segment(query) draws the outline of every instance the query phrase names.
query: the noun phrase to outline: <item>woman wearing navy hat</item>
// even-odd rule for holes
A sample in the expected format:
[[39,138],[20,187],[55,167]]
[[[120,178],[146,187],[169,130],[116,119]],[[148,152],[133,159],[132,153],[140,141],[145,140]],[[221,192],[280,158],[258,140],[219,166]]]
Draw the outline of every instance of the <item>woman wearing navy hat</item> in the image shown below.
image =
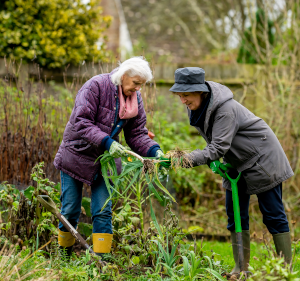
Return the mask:
[[[256,194],[257,196],[264,223],[273,237],[277,253],[283,255],[286,262],[290,263],[292,259],[291,246],[291,240],[288,222],[282,201],[282,182],[293,176],[293,172],[286,156],[275,134],[264,120],[256,116],[246,108],[233,99],[233,93],[225,86],[215,82],[205,81],[205,71],[197,67],[178,68],[175,72],[175,82],[170,91],[178,95],[182,103],[186,105],[191,126],[195,127],[208,144],[203,150],[197,149],[190,153],[190,157],[194,166],[208,164],[223,157],[224,163],[229,163],[235,168],[230,170],[229,175],[234,179],[241,171],[241,178],[238,183],[239,200],[242,226],[242,231],[244,250],[244,269],[248,268],[250,256],[249,207],[250,194]],[[232,273],[240,272],[238,261],[232,197],[230,182],[223,179],[223,186],[226,190],[226,209],[228,217],[228,228],[231,232],[234,258],[236,265]]]

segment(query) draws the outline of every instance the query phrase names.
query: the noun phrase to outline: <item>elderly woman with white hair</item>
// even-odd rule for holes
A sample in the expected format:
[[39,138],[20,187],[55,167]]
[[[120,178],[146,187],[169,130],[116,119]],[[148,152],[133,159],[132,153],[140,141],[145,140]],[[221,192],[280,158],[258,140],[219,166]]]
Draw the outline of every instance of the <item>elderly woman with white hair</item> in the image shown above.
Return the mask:
[[[91,200],[91,209],[93,225],[93,250],[99,255],[110,252],[112,240],[112,220],[111,202],[101,211],[103,206],[109,195],[106,185],[102,176],[99,162],[94,164],[97,157],[107,151],[115,158],[120,173],[121,162],[120,158],[124,153],[125,148],[119,143],[118,135],[123,129],[126,142],[132,150],[142,156],[159,157],[164,155],[158,144],[151,139],[145,126],[146,122],[146,116],[140,91],[142,85],[152,79],[152,73],[147,61],[141,57],[134,57],[125,61],[116,69],[109,73],[95,76],[86,82],[77,94],[73,110],[64,132],[63,139],[55,158],[54,163],[55,167],[60,170],[61,180],[61,214],[76,228],[80,215],[83,183],[90,185],[92,193]],[[73,245],[75,241],[70,232],[60,223],[59,228],[58,242],[61,248],[65,248],[67,255],[71,254]]]

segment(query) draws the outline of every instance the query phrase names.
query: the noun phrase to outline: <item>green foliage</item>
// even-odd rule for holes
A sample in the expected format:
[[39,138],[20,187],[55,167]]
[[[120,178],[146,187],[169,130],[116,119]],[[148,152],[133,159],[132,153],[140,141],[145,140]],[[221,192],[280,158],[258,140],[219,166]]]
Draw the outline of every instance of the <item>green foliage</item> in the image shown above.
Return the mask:
[[[189,258],[186,256],[182,256],[183,260],[183,266],[182,270],[181,270],[185,278],[185,280],[196,280],[204,273],[202,272],[207,272],[211,274],[213,276],[217,278],[217,280],[223,281],[227,280],[222,277],[220,273],[213,269],[213,263],[211,258],[207,256],[205,256],[202,258],[197,258],[193,250],[188,253]],[[205,259],[209,262],[210,268],[204,268],[201,266],[201,262],[203,265],[203,259]],[[190,263],[189,264],[189,259],[190,259]]]
[[42,209],[39,205],[37,198],[38,194],[47,195],[59,206],[60,204],[59,198],[60,194],[60,185],[52,182],[46,177],[43,171],[43,167],[44,163],[39,163],[32,170],[31,178],[36,182],[36,186],[30,186],[25,190],[20,192],[15,186],[4,183],[1,184],[0,197],[0,213],[3,220],[0,225],[0,235],[8,239],[12,243],[17,243],[21,246],[31,247],[35,249],[40,245],[49,241],[51,237],[57,233],[58,219],[51,213]]
[[88,217],[92,217],[91,210],[91,206],[90,208],[91,202],[91,198],[83,197],[82,200],[82,207],[84,208],[85,212],[85,213]]
[[268,40],[270,45],[274,45],[275,39],[273,28],[274,28],[274,24],[271,20],[267,19],[264,10],[258,9],[256,13],[255,22],[254,33],[253,30],[253,26],[250,26],[244,33],[239,52],[237,60],[238,63],[246,63],[251,64],[264,63],[264,54],[260,55],[257,50],[257,48],[254,41],[257,41],[257,44],[260,50],[259,51],[266,49],[266,40],[264,32],[265,28],[265,21],[267,21],[267,32],[266,30]]
[[5,0],[1,2],[0,21],[0,57],[8,56],[13,59],[28,61],[35,60],[39,65],[51,68],[56,68],[61,67],[70,63],[77,64],[83,60],[96,61],[103,59],[105,54],[103,46],[98,47],[96,42],[103,36],[103,32],[109,25],[111,18],[108,16],[102,16],[100,8],[97,1],[93,0],[86,4],[79,0],[55,0],[51,1],[39,0]]
[[176,250],[178,253],[178,248],[180,240],[173,244],[171,248],[171,253],[169,250],[169,236],[167,231],[166,234],[166,250],[163,245],[164,243],[160,241],[163,241],[164,241],[164,235],[159,224],[158,223],[154,212],[152,207],[151,198],[150,201],[150,205],[151,217],[154,225],[159,235],[160,240],[152,240],[158,247],[157,256],[156,269],[161,264],[165,266],[167,269],[169,275],[172,275],[172,268],[175,263],[179,258],[181,256],[177,255],[176,254]]
[[258,268],[254,269],[253,267],[249,267],[249,270],[253,273],[248,280],[251,281],[269,280],[288,281],[300,281],[299,274],[299,272],[291,272],[289,265],[285,265],[284,262],[284,258],[282,258],[272,257],[265,262],[265,264],[263,264]]
[[193,280],[201,273],[201,271],[199,267],[201,260],[195,258],[195,254],[192,250],[189,254],[190,255],[191,263],[190,265],[188,258],[189,257],[184,256],[182,257],[183,259],[183,273],[186,278],[186,279]]
[[[104,268],[101,273],[96,263],[88,252],[86,252],[77,257],[74,254],[71,259],[63,259],[56,248],[50,255],[48,259],[43,250],[36,251],[31,254],[29,249],[19,251],[17,247],[9,247],[8,243],[5,247],[10,249],[5,256],[0,256],[0,277],[2,281],[9,276],[10,280],[19,280],[27,274],[27,280],[52,280],[56,281],[61,280],[65,281],[78,280],[116,280],[123,281],[134,280],[147,281],[145,280],[184,281],[201,280],[205,281],[218,280],[227,280],[219,274],[224,272],[223,267],[215,261],[214,252],[209,255],[201,250],[197,254],[192,250],[188,250],[189,244],[180,244],[180,250],[179,254],[183,261],[178,260],[171,268],[165,264],[155,272],[155,266],[140,261],[144,258],[137,254],[133,254],[130,259],[124,257],[125,251],[121,254],[114,253],[115,259]],[[277,258],[262,261],[256,266],[250,269],[254,273],[247,280],[253,281],[260,280],[280,280],[299,281],[298,272],[291,273],[287,266],[283,266],[283,259]],[[207,249],[212,246],[210,242],[203,242]],[[157,248],[149,248],[151,252],[157,250]],[[222,248],[228,244],[220,243]],[[157,261],[160,265],[164,264]],[[157,244],[151,243],[155,246]],[[229,242],[228,249],[230,249]],[[18,272],[14,269],[17,268]]]
[[79,222],[78,225],[78,230],[80,234],[86,236],[84,237],[88,237],[92,235],[92,225],[87,223]]
[[66,259],[61,256],[57,248],[54,247],[54,251],[49,254],[42,250],[46,245],[41,246],[40,249],[31,253],[29,249],[19,251],[18,246],[10,245],[7,243],[2,247],[0,247],[0,253],[6,253],[0,256],[0,280],[32,280],[55,281],[80,280],[100,280],[100,273],[99,266],[96,261],[92,259],[88,251],[79,257],[75,257],[72,259]]
[[[45,269],[44,269],[47,262],[44,258],[40,258],[37,254],[33,259],[31,256],[28,256],[29,252],[28,250],[24,250],[18,253],[16,247],[8,247],[7,242],[1,248],[1,254],[6,250],[5,255],[0,256],[0,280],[21,280],[20,277],[27,279],[24,280],[34,279],[35,277],[39,277],[44,275]],[[55,274],[51,270],[48,274],[53,278]]]
[[[160,95],[157,98],[157,111],[155,111],[151,122],[148,126],[153,127],[153,131],[156,135],[155,139],[159,144],[165,153],[176,148],[177,147],[184,151],[190,152],[196,149],[203,149],[206,145],[205,141],[194,128],[190,126],[187,113],[183,105],[179,101],[178,97],[168,92],[168,96]],[[214,179],[215,177],[207,166],[200,166],[192,169],[186,169],[170,170],[169,174],[176,191],[176,196],[180,199],[181,205],[194,207],[196,195],[205,191],[207,193],[211,193],[215,190],[217,186]],[[208,191],[204,189],[208,187]]]
[[[37,124],[43,120],[43,128],[48,132],[47,135],[51,135],[53,139],[57,141],[61,140],[67,122],[70,114],[71,114],[74,101],[75,94],[64,87],[57,85],[54,81],[50,81],[48,90],[55,93],[48,96],[44,94],[44,88],[35,84],[30,84],[29,91],[28,93],[18,87],[12,87],[0,82],[0,102],[2,106],[7,108],[1,108],[0,113],[0,120],[5,120],[5,112],[9,112],[9,116],[6,116],[7,120],[8,131],[13,132],[16,130],[20,131],[20,128],[25,128],[29,126],[31,129],[37,126]],[[3,127],[0,131],[3,135]]]
[[168,268],[172,268],[176,261],[178,260],[179,256],[177,255],[175,255],[175,253],[177,249],[178,244],[173,245],[171,249],[171,252],[169,252],[169,247],[168,238],[167,241],[167,246],[165,250],[163,246],[159,241],[155,240],[152,241],[157,244],[159,252],[158,250],[159,255],[158,260],[159,261],[161,261],[163,265],[167,266]]
[[[123,169],[120,175],[118,175],[116,165],[113,157],[107,151],[102,155],[100,155],[96,161],[100,159],[101,167],[101,171],[107,187],[109,192],[109,196],[105,203],[103,209],[109,201],[115,196],[122,198],[124,198],[132,188],[136,184],[142,187],[150,185],[150,189],[153,189],[153,184],[155,184],[159,189],[170,197],[174,202],[175,200],[171,195],[167,189],[162,185],[159,178],[161,175],[162,171],[158,160],[147,158],[143,159],[144,163],[140,159],[134,160],[130,157],[122,159],[122,165]],[[158,197],[159,200],[162,200],[158,193],[154,191],[153,194]],[[147,163],[151,164],[151,168],[148,169]],[[130,152],[128,149],[127,151],[129,154]],[[110,180],[112,181],[113,185],[111,184]]]
[[[180,240],[184,237],[177,233],[175,234],[171,232],[166,231],[162,232],[161,227],[157,221],[151,204],[150,203],[151,211],[151,217],[155,226],[155,227],[158,232],[160,241],[159,240],[151,240],[158,246],[158,250],[156,252],[157,256],[155,273],[160,269],[159,265],[163,265],[165,268],[165,273],[171,277],[180,280],[196,280],[196,278],[205,275],[211,275],[221,281],[225,281],[225,280],[218,271],[220,270],[220,263],[214,261],[214,252],[211,258],[210,256],[203,255],[202,250],[199,257],[197,257],[194,251],[189,251],[189,245]],[[183,261],[183,264],[179,263],[174,267],[180,256],[175,254],[181,252],[181,257]],[[172,241],[170,244],[173,246],[169,250],[169,234],[170,232]],[[191,261],[190,265],[187,256],[184,256],[183,253],[187,253]],[[180,274],[184,276],[184,279],[179,278]],[[159,242],[165,240],[166,238],[166,243]],[[165,249],[163,245],[163,244],[165,244]],[[222,273],[224,271],[221,269]]]
[[[6,271],[1,271],[0,265],[0,274],[11,274],[12,278],[19,279],[15,271],[10,272],[16,265],[21,278],[26,274],[32,279],[42,277],[46,280],[79,280],[178,280],[186,281],[191,280],[226,280],[222,276],[229,268],[219,256],[213,251],[204,251],[204,247],[197,248],[196,242],[192,251],[190,242],[183,241],[185,235],[178,226],[178,218],[172,213],[169,202],[166,207],[162,224],[158,223],[150,199],[150,212],[152,220],[147,231],[142,232],[139,225],[138,208],[134,203],[134,199],[126,196],[121,207],[114,210],[113,217],[114,234],[111,254],[106,255],[109,264],[103,268],[101,274],[96,262],[87,251],[76,258],[75,253],[70,260],[65,259],[58,250],[56,242],[53,243],[47,255],[51,255],[49,260],[45,257],[46,252],[39,250],[28,256],[30,250],[28,249],[12,255],[5,261],[8,266]],[[36,196],[47,191],[53,200],[58,202],[59,195],[58,191],[59,187],[46,178],[42,170],[43,164],[38,164],[32,172],[32,178],[38,183],[36,188],[29,187],[24,193],[33,205]],[[251,269],[254,273],[252,281],[261,280],[265,273],[275,278],[274,280],[287,280],[298,281],[296,273],[291,273],[287,267],[282,266],[283,260],[274,262],[272,261],[263,263],[262,270]],[[87,236],[91,234],[92,226],[81,222],[78,228],[79,232]],[[33,244],[40,246],[43,232],[39,225]],[[13,193],[16,191],[10,185],[2,184],[1,189]],[[2,192],[2,197],[7,199],[8,203],[12,204],[15,200]],[[46,221],[35,216],[37,223],[44,226]],[[15,195],[22,197],[23,192],[19,192]],[[299,244],[295,245],[297,254]],[[227,251],[232,251],[228,244]],[[32,270],[37,263],[37,270]],[[39,207],[35,205],[34,212]],[[35,246],[35,250],[39,247]],[[6,258],[2,256],[0,259]]]
[[[170,265],[177,261],[178,261],[179,247],[180,249],[179,243],[185,235],[181,233],[178,227],[178,220],[174,219],[169,206],[167,208],[165,212],[166,218],[164,225],[159,225],[155,217],[153,210],[151,211],[153,220],[146,232],[142,232],[138,224],[132,219],[136,214],[134,207],[132,207],[126,202],[123,207],[118,208],[114,213],[113,221],[114,229],[114,239],[112,249],[112,253],[114,257],[114,262],[120,267],[126,267],[135,265],[144,266],[153,264],[155,273],[160,271],[163,263]],[[171,253],[169,254],[168,248],[172,249]],[[174,247],[169,245],[176,245]]]

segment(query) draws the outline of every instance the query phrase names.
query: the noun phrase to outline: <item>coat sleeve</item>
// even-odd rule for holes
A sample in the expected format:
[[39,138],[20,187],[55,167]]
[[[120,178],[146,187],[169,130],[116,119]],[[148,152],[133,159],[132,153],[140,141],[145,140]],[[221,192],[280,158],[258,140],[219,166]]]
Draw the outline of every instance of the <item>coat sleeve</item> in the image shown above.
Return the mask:
[[104,138],[108,136],[108,134],[102,131],[96,124],[95,119],[97,115],[97,111],[99,107],[99,103],[101,94],[101,83],[98,81],[90,80],[80,89],[76,97],[75,102],[75,106],[71,115],[70,120],[72,120],[74,130],[78,133],[81,138],[92,144],[99,146]]
[[238,122],[237,121],[233,114],[229,112],[225,112],[216,117],[213,124],[212,131],[212,139],[211,143],[206,146],[203,150],[197,149],[190,153],[192,157],[194,166],[205,165],[203,164],[208,164],[212,161],[217,160],[224,156],[231,146],[232,141],[236,134],[239,128]]
[[142,99],[140,94],[138,91],[138,97],[139,101],[138,108],[138,114],[135,118],[130,119],[124,128],[124,134],[126,142],[131,149],[138,154],[142,156],[147,156],[148,151],[153,147],[157,146],[159,149],[159,145],[148,136],[148,131],[146,127],[145,128],[146,122],[146,114],[144,108]]

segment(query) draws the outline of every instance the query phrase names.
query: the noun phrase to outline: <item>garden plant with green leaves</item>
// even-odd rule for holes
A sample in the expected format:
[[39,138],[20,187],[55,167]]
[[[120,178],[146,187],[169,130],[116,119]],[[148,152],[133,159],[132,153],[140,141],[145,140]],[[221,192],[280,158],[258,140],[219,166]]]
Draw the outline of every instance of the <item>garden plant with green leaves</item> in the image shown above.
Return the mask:
[[[8,253],[9,260],[5,260],[10,269],[17,267],[18,272],[25,272],[24,276],[41,276],[41,268],[51,269],[47,260],[48,257],[54,269],[49,272],[54,279],[65,275],[68,281],[74,275],[66,269],[57,271],[57,267],[58,256],[64,260],[57,248],[56,242],[51,242],[57,234],[57,219],[50,213],[41,208],[36,198],[40,194],[47,195],[59,205],[59,187],[45,177],[43,170],[43,162],[34,167],[31,177],[36,182],[35,186],[29,186],[26,190],[19,192],[15,197],[16,189],[8,184],[3,183],[1,192],[2,218],[6,212],[10,217],[6,219],[13,223],[2,223],[1,228],[3,251]],[[147,266],[151,277],[160,278],[161,274],[168,276],[172,276],[170,269],[180,265],[180,245],[184,244],[183,240],[185,236],[179,229],[177,219],[168,205],[164,224],[160,225],[157,221],[152,206],[150,193],[148,197],[150,201],[152,221],[147,231],[141,231],[138,221],[132,219],[138,215],[132,208],[134,208],[133,199],[125,198],[122,207],[115,210],[113,222],[115,230],[112,254],[108,254],[108,259],[116,266],[117,270],[110,270],[103,268],[101,274],[96,265],[88,267],[92,262],[88,252],[78,258],[73,255],[78,264],[86,263],[84,267],[89,276],[100,276],[106,280],[111,280],[112,275],[118,276],[123,273],[127,274],[129,269],[134,268],[137,275]],[[29,266],[31,273],[21,265],[28,264],[31,259],[44,261],[35,270]],[[30,206],[30,214],[26,213],[21,216],[21,212],[25,212],[23,205]],[[3,277],[12,272],[2,269]],[[26,232],[25,225],[30,227],[30,233]],[[9,205],[15,206],[13,210],[9,212]],[[23,198],[22,203],[17,204],[19,198]],[[169,253],[169,246],[173,244],[171,253]],[[16,258],[13,253],[17,252],[21,249]],[[85,280],[84,275],[81,279],[79,274],[78,280]],[[9,253],[5,250],[10,244]],[[186,247],[182,248],[186,253]],[[18,275],[13,273],[16,279]],[[223,280],[220,274],[219,280]],[[219,268],[221,274],[223,269]]]
[[[1,213],[3,221],[5,215],[9,215],[11,223],[1,223],[1,239],[2,251],[0,255],[1,264],[0,275],[4,280],[10,280],[42,278],[42,280],[81,280],[206,280],[218,280],[225,281],[229,267],[223,259],[218,258],[216,253],[212,251],[205,251],[202,244],[191,243],[186,239],[186,235],[179,226],[179,220],[172,210],[172,198],[166,199],[165,190],[153,184],[151,189],[144,186],[145,194],[140,197],[149,202],[151,220],[147,230],[141,227],[140,212],[146,211],[144,207],[139,209],[137,194],[134,189],[113,188],[111,198],[114,202],[113,215],[114,232],[112,250],[110,254],[106,254],[107,265],[100,269],[87,251],[82,251],[78,255],[73,254],[69,261],[58,249],[55,237],[57,233],[57,220],[38,205],[36,198],[39,194],[48,195],[59,206],[59,186],[47,179],[43,171],[43,162],[34,167],[31,177],[35,184],[18,193],[13,186],[6,183],[1,185]],[[253,276],[249,280],[263,280],[268,276],[273,276],[277,280],[286,280],[299,281],[298,272],[291,272],[290,267],[284,266],[282,258],[276,258],[271,251],[267,260],[259,269],[252,267]],[[108,175],[107,180],[113,179],[115,183],[123,180],[125,185],[132,182],[132,186],[139,181],[143,167],[143,165],[132,165],[137,161],[142,163],[139,159],[135,160],[127,157],[123,159],[123,173],[131,169],[132,175],[129,171],[124,177]],[[159,202],[165,201],[164,217],[162,223],[158,222],[153,207],[155,196]],[[23,222],[33,228],[32,236],[13,236],[15,229],[22,230]],[[23,218],[20,211],[24,210],[17,196],[25,201],[30,207],[32,218],[26,214]],[[105,154],[101,159],[103,164],[106,158],[107,164],[103,171],[113,170],[114,165],[109,155]],[[295,243],[294,251],[298,253],[300,249]],[[142,180],[147,182],[145,170]],[[89,214],[89,209],[85,203],[85,212]],[[119,194],[119,196],[113,196],[113,192]],[[13,205],[13,212],[9,209]],[[18,219],[14,218],[18,214]],[[137,172],[139,176],[135,176]],[[245,279],[241,276],[241,280]]]
[[[15,76],[10,73],[11,82],[1,81],[0,94],[1,107],[0,118],[2,123],[0,149],[3,154],[0,173],[2,179],[10,181],[0,183],[0,280],[156,280],[199,280],[204,281],[229,279],[228,273],[235,264],[231,254],[231,244],[227,242],[205,241],[190,242],[187,238],[186,229],[214,235],[226,234],[226,224],[224,203],[225,199],[220,180],[215,178],[209,169],[203,166],[192,169],[170,169],[169,182],[176,192],[171,192],[164,183],[165,173],[153,159],[144,159],[153,162],[146,170],[140,158],[130,155],[122,160],[123,172],[120,176],[116,174],[114,161],[106,154],[100,159],[113,202],[113,241],[111,254],[105,256],[109,264],[100,271],[88,252],[78,249],[69,260],[59,252],[56,241],[58,221],[52,214],[41,208],[36,199],[37,194],[49,195],[59,208],[60,186],[46,178],[57,179],[51,169],[53,154],[59,144],[78,88],[73,87],[74,83],[65,81],[65,88],[53,82],[31,81],[25,85],[18,82]],[[268,16],[257,18],[257,13],[249,14],[251,26],[245,33],[241,48],[242,62],[260,62],[253,74],[255,81],[243,85],[243,94],[238,97],[238,91],[234,93],[237,100],[244,104],[254,99],[255,114],[267,120],[287,152],[296,176],[284,186],[286,190],[284,201],[292,233],[295,238],[293,245],[293,264],[285,266],[282,258],[275,256],[271,247],[256,241],[264,231],[256,202],[250,202],[252,235],[251,240],[250,281],[267,280],[299,281],[300,272],[299,213],[299,121],[299,103],[297,93],[299,70],[299,31],[299,4],[290,0],[290,25],[283,30],[285,18],[281,14],[280,21],[269,22]],[[99,11],[94,2],[90,2],[90,7],[76,1],[77,5],[69,5],[70,1],[58,1],[36,1],[36,6],[30,1],[2,1],[0,5],[1,31],[0,38],[5,43],[0,46],[0,55],[24,61],[33,61],[49,68],[55,68],[72,63],[76,65],[84,60],[97,60],[106,56],[102,48],[98,49],[95,43],[102,35],[110,19],[101,16],[94,21],[95,14]],[[204,149],[206,143],[190,126],[184,109],[175,96],[163,92],[163,86],[157,89],[154,82],[153,90],[157,91],[155,111],[152,104],[147,110],[147,127],[156,134],[155,138],[165,153],[177,146],[184,150]],[[91,245],[92,224],[79,222],[78,230]],[[90,198],[84,197],[82,201],[82,213],[91,218]],[[149,101],[149,84],[143,88],[143,97],[145,104]],[[180,204],[180,221],[174,212],[175,200]],[[21,191],[12,184],[12,178],[16,184],[23,182],[25,190]],[[40,163],[30,174],[32,166],[44,160],[46,176]],[[52,29],[51,23],[58,14],[56,23],[59,31]],[[65,55],[61,47],[69,48],[70,56]],[[67,12],[82,26],[74,25]],[[65,27],[71,31],[66,36],[62,36]],[[26,12],[26,17],[19,17],[21,9]],[[264,5],[265,15],[270,13]],[[85,76],[78,85],[84,83]]]
[[[43,171],[44,163],[40,163],[33,168],[31,177],[35,184],[34,186],[30,186],[23,191],[20,191],[11,185],[4,182],[0,186],[0,202],[1,216],[0,235],[10,240],[11,243],[17,243],[21,247],[28,247],[32,249],[37,249],[39,245],[47,243],[57,232],[58,221],[50,212],[41,209],[37,200],[38,195],[49,195],[59,207],[60,185],[52,182],[46,177]],[[48,251],[50,246],[45,246]]]
[[94,61],[105,60],[107,54],[104,48],[105,44],[97,44],[98,40],[105,42],[105,37],[103,33],[108,27],[111,20],[111,16],[101,16],[102,9],[95,0],[90,1],[86,4],[79,0],[58,0],[48,1],[40,0],[36,1],[32,0],[5,0],[0,2],[0,57],[8,57],[15,60],[27,62],[36,61],[41,67],[54,68],[58,68],[63,67],[70,63],[77,65],[83,61]]

